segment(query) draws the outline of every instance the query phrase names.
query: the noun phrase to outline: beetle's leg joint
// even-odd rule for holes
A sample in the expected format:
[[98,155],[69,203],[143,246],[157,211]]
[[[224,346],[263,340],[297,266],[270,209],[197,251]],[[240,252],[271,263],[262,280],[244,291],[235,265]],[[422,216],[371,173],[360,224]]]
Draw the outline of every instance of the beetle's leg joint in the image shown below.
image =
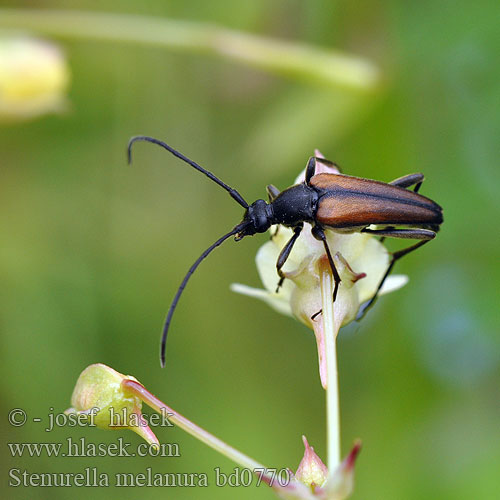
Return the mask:
[[322,314],[322,309],[321,309],[318,311],[309,318],[313,321],[314,321],[317,316],[321,314]]

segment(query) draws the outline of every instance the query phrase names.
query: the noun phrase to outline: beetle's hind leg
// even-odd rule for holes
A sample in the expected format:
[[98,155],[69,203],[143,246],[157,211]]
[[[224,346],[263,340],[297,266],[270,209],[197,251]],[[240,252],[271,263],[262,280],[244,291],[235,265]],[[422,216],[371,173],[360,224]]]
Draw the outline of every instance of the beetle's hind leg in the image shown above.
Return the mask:
[[[416,174],[411,174],[401,177],[390,182],[389,184],[392,185],[404,188],[407,188],[415,185],[414,190],[417,194],[422,184],[425,179],[423,174],[419,173],[414,173]],[[379,241],[382,242],[385,240],[386,236],[382,236]]]
[[278,293],[286,277],[282,270],[282,266],[283,267],[291,252],[291,251],[303,228],[303,224],[302,223],[294,227],[294,233],[290,239],[283,248],[280,253],[278,259],[276,263],[277,272],[280,277],[280,279],[277,285],[276,293]]
[[415,185],[414,192],[418,193],[419,190],[424,180],[424,175],[420,173],[416,173],[414,174],[410,174],[394,180],[389,183],[390,185],[399,186],[397,187],[407,188]]
[[385,237],[405,238],[410,239],[419,239],[420,241],[408,247],[392,253],[392,257],[389,265],[375,292],[374,296],[360,307],[356,320],[359,320],[363,318],[368,310],[373,306],[385,281],[391,272],[396,261],[420,247],[435,237],[436,233],[434,231],[423,229],[394,229],[390,228],[375,230],[364,228],[361,232],[377,235],[381,235]]

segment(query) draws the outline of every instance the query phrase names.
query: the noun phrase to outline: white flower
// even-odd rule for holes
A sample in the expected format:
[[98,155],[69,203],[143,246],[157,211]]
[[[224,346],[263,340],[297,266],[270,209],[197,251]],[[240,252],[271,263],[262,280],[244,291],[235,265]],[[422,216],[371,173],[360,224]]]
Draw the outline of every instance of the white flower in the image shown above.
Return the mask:
[[0,38],[0,119],[8,120],[32,118],[46,113],[62,111],[66,107],[65,93],[69,84],[70,74],[65,58],[61,50],[55,45],[48,42],[25,37],[18,37],[14,38]]
[[[322,308],[321,303],[320,276],[318,264],[321,259],[326,259],[323,243],[312,236],[310,224],[305,223],[304,228],[283,268],[287,279],[277,294],[276,289],[279,278],[276,269],[276,262],[283,247],[293,234],[292,230],[283,226],[274,226],[270,228],[272,238],[259,249],[256,258],[257,269],[265,289],[258,289],[240,284],[232,284],[231,289],[236,292],[263,300],[280,313],[293,316],[314,330],[317,341],[322,385],[326,387],[326,369],[324,355],[324,344],[323,323],[320,314],[313,318]],[[326,228],[325,232],[330,250],[342,281],[339,287],[334,309],[337,325],[343,326],[354,320],[362,304],[372,298],[389,265],[390,257],[386,247],[375,237],[366,233],[342,233]],[[379,294],[391,292],[405,285],[409,279],[402,275],[392,275],[387,278]],[[339,173],[330,166],[319,164],[316,172]],[[303,182],[306,172],[302,172],[295,183]],[[319,151],[315,151],[316,157],[323,157]]]

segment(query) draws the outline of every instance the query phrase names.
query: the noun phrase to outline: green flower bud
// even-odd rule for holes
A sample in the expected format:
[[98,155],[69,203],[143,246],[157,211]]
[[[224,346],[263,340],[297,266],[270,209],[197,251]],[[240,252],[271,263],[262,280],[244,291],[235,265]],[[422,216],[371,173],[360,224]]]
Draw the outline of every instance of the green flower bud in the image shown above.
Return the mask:
[[75,412],[81,415],[87,415],[89,420],[100,429],[113,430],[127,428],[137,433],[152,445],[158,445],[158,440],[149,427],[141,412],[142,402],[140,398],[130,393],[122,383],[126,380],[139,381],[131,376],[126,376],[103,364],[93,364],[86,368],[79,377],[73,392],[71,399],[72,408],[68,409],[67,413]]
[[48,42],[25,37],[1,37],[0,42],[0,119],[7,120],[27,119],[51,112],[58,112],[66,109],[66,99],[65,95],[70,79],[70,73],[63,52],[55,45]]

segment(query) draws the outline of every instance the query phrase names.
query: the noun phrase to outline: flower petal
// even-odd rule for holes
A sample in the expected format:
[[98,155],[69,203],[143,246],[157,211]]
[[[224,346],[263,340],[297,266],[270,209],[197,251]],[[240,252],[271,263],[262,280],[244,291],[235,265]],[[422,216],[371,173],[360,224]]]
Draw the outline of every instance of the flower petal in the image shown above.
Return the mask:
[[379,293],[379,295],[390,293],[399,289],[406,285],[409,281],[409,277],[406,275],[390,275],[386,280],[383,285]]
[[237,283],[230,284],[230,288],[233,292],[259,299],[265,302],[278,312],[279,312],[285,315],[293,316],[289,301],[285,298],[283,293],[279,294],[273,294],[264,289],[260,289]]

